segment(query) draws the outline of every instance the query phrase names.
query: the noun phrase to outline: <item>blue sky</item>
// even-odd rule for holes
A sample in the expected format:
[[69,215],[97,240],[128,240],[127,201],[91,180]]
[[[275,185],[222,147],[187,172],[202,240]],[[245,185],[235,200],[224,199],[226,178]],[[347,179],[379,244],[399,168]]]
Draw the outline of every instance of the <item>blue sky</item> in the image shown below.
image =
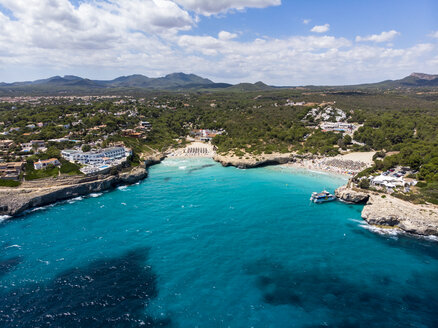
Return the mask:
[[158,76],[179,71],[197,74],[219,82],[255,82],[259,80],[275,85],[342,84],[360,83],[400,78],[414,71],[438,74],[438,1],[426,0],[411,1],[375,0],[362,1],[320,0],[295,1],[267,0],[70,0],[0,0],[0,78],[6,82],[42,78],[54,75],[73,74],[95,79],[108,79],[123,75],[138,73],[150,76]]

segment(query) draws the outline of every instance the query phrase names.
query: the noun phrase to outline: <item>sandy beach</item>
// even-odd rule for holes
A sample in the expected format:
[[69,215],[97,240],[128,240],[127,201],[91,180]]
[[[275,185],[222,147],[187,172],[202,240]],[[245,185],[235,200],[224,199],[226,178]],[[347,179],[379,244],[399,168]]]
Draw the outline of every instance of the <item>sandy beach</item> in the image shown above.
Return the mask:
[[335,157],[328,157],[312,159],[298,159],[294,162],[289,163],[284,165],[300,168],[343,175],[348,176],[352,176],[373,164],[372,158],[375,152],[354,152],[343,155],[339,155]]
[[198,140],[187,145],[186,147],[173,150],[166,157],[173,158],[181,158],[194,157],[198,157],[213,158],[216,153],[214,149],[214,146],[209,143],[199,142]]
[[170,158],[192,158],[197,157],[212,158],[226,166],[230,165],[238,167],[255,167],[266,164],[282,164],[288,166],[346,176],[352,176],[373,164],[372,158],[375,152],[356,152],[340,155],[333,157],[326,157],[309,159],[297,158],[297,154],[293,153],[282,154],[280,153],[264,154],[256,156],[247,153],[244,157],[239,157],[230,154],[222,155],[217,154],[212,144],[196,141],[187,145],[186,147],[173,150],[166,156]]

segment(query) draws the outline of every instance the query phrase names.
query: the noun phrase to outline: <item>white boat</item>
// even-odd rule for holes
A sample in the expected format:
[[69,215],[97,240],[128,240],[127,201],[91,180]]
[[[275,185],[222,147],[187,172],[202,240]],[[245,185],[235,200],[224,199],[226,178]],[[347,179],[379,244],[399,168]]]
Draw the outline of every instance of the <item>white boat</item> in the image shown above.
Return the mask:
[[315,203],[320,203],[332,201],[336,200],[336,196],[324,190],[325,191],[319,192],[321,193],[313,192],[310,198],[311,201]]

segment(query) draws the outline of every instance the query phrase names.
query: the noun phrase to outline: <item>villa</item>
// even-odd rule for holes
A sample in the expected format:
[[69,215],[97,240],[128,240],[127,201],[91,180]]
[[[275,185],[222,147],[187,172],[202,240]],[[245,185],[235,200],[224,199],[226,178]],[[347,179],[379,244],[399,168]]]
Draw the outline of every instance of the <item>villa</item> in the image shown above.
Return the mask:
[[52,159],[44,160],[39,160],[39,161],[34,163],[34,166],[35,170],[45,169],[47,166],[51,165],[56,166],[60,166],[61,164],[59,160],[55,158],[50,158]]

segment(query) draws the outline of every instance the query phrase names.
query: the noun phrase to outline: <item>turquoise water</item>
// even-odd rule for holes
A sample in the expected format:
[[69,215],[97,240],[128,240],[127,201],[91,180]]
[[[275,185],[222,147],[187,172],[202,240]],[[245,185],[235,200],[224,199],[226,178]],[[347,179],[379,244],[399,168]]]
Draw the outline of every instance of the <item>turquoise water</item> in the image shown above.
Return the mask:
[[308,202],[311,192],[327,188],[330,192],[345,182],[342,178],[291,169],[279,166],[248,170],[224,168],[208,159],[191,160],[168,160],[151,168],[149,178],[139,184],[41,209],[15,220],[3,221],[0,226],[0,327],[162,327],[438,327],[438,246],[437,242],[390,234],[384,235],[369,231],[360,219],[361,207],[334,202],[319,205]]

